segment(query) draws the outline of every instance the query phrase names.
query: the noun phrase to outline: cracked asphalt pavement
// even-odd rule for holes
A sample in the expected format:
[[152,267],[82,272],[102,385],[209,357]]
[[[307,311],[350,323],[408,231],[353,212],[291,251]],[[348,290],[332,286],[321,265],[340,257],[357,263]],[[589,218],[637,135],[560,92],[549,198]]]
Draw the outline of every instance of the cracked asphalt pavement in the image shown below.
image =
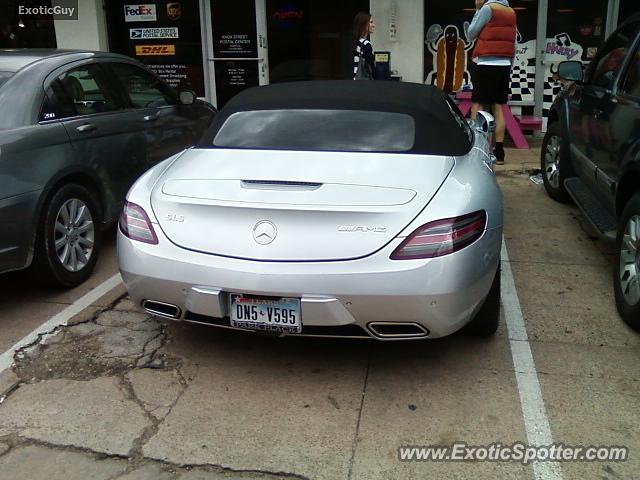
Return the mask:
[[[513,462],[399,462],[398,447],[406,445],[447,445],[461,441],[473,445],[527,443],[527,433],[505,320],[494,338],[481,340],[459,335],[435,341],[398,343],[290,338],[276,339],[194,325],[162,322],[137,311],[121,290],[91,306],[70,321],[16,352],[14,368],[0,373],[0,479],[59,480],[91,479],[120,480],[304,479],[460,479],[535,478],[533,467]],[[553,440],[568,445],[621,445],[630,448],[627,462],[573,462],[560,464],[562,478],[637,479],[640,468],[639,376],[640,337],[626,327],[616,315],[611,288],[612,248],[595,236],[575,207],[553,203],[529,178],[537,154],[510,152],[511,165],[497,171],[505,201],[505,241]],[[69,299],[61,294],[23,292],[27,285],[10,277],[0,282],[12,299],[0,311],[0,343],[4,351],[34,327],[19,325],[20,307],[29,319],[62,307]],[[114,274],[113,250],[103,261],[102,277]]]

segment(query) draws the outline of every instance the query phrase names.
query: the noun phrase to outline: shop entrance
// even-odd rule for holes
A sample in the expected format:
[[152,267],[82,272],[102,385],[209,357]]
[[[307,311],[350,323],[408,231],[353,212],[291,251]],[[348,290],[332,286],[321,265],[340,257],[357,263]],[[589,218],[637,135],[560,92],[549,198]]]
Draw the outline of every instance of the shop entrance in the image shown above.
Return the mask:
[[357,12],[369,10],[369,0],[235,0],[231,2],[217,2],[201,0],[205,35],[207,97],[219,108],[239,92],[249,87],[271,83],[294,81],[350,78],[350,71],[352,67],[352,22]]
[[203,29],[205,33],[206,44],[204,50],[207,62],[206,74],[208,87],[207,96],[218,109],[222,108],[231,98],[244,89],[268,83],[268,71],[265,0],[235,0],[231,2],[218,2],[202,0],[203,4]]

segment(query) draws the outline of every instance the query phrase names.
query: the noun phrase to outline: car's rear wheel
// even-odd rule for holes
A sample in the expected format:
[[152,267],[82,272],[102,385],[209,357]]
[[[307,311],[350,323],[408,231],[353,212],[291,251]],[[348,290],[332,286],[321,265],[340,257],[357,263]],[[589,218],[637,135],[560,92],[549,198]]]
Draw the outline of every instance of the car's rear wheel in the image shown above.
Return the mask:
[[465,327],[465,332],[473,336],[486,337],[492,336],[497,330],[499,325],[500,311],[501,279],[501,270],[499,266],[496,272],[489,292],[481,308],[474,319]]
[[625,207],[619,224],[616,243],[618,255],[614,270],[614,290],[617,310],[624,321],[636,331],[640,331],[640,193],[636,193]]
[[569,148],[567,141],[562,134],[560,122],[555,122],[549,125],[543,141],[541,152],[541,167],[544,186],[547,193],[552,199],[564,203],[571,203],[571,198],[564,187],[564,180],[569,177],[573,176],[570,163]]
[[98,255],[101,234],[98,221],[99,213],[96,200],[88,190],[78,184],[66,184],[56,191],[45,206],[37,234],[34,261],[32,270],[39,280],[46,284],[65,287],[73,287],[85,281],[93,271]]

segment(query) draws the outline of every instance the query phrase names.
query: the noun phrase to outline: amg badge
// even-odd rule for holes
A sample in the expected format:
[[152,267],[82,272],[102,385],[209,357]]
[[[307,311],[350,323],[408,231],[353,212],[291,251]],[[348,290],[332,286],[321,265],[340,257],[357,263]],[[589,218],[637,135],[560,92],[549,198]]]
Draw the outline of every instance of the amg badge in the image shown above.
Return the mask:
[[388,229],[385,227],[373,227],[369,226],[351,225],[338,226],[338,231],[343,232],[352,232],[375,233],[385,233]]

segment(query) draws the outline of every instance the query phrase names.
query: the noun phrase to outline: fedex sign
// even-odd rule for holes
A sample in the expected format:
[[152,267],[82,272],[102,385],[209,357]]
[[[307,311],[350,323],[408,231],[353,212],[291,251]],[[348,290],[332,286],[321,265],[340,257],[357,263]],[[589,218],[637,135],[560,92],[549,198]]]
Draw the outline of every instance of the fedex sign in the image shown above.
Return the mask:
[[134,22],[157,21],[156,8],[155,4],[142,4],[140,5],[124,5],[125,22]]

